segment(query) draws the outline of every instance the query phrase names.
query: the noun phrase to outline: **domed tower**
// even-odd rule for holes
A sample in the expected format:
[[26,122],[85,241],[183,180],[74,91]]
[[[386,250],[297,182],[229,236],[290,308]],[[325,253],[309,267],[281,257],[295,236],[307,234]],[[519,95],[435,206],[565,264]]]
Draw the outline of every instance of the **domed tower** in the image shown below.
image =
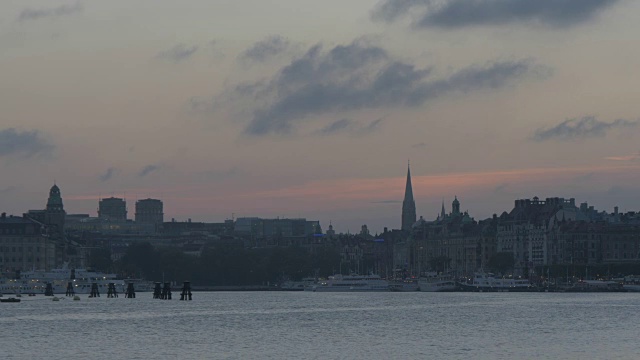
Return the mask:
[[407,231],[412,231],[412,226],[416,221],[416,209],[415,202],[413,196],[411,178],[410,169],[408,164],[407,178],[406,181],[405,196],[403,201],[402,210],[402,230]]
[[66,214],[64,210],[61,193],[59,188],[55,183],[50,190],[49,196],[46,207],[45,214],[45,220],[46,224],[50,226],[53,233],[59,236],[59,237],[63,237],[64,231],[65,218]]
[[454,200],[452,203],[452,215],[455,216],[459,215],[460,213],[460,203],[457,198],[457,196],[455,196]]

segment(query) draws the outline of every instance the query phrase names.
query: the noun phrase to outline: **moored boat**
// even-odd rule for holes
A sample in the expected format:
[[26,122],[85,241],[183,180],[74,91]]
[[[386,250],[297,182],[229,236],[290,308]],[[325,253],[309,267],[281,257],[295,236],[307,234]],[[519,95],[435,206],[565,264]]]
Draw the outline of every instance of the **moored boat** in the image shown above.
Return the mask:
[[339,274],[331,276],[326,280],[319,281],[312,289],[315,292],[381,292],[390,291],[389,286],[389,282],[376,275],[341,275]]
[[421,277],[418,281],[419,289],[422,292],[441,292],[454,291],[458,289],[458,287],[453,277],[454,276],[439,274],[432,273],[425,277]]
[[462,291],[489,292],[522,292],[535,291],[535,289],[527,279],[515,278],[499,278],[491,273],[476,273],[473,278],[465,282],[459,282],[458,285]]

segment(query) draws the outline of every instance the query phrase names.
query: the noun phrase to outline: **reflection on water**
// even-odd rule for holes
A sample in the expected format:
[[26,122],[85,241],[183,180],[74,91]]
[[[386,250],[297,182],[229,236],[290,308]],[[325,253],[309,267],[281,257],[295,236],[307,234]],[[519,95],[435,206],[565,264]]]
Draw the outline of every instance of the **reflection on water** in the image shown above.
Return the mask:
[[371,359],[407,358],[510,359],[608,358],[637,359],[637,326],[640,322],[640,294],[611,293],[595,294],[526,293],[334,293],[286,292],[217,292],[194,294],[194,302],[153,300],[151,293],[140,293],[136,299],[83,298],[80,302],[67,299],[57,302],[45,297],[25,298],[18,304],[0,304],[0,338],[2,357],[11,359],[65,357],[98,359],[199,358],[260,359],[266,358]]

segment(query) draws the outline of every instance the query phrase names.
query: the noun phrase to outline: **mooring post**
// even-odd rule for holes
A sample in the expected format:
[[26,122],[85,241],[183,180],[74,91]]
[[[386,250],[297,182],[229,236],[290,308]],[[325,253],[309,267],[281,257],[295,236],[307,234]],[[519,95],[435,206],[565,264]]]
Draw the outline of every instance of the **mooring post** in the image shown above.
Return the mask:
[[161,283],[159,282],[155,282],[155,285],[153,297],[155,299],[160,299],[162,298],[162,294]]
[[89,297],[91,298],[96,297],[100,297],[98,286],[98,284],[96,283],[92,283],[91,292]]
[[118,297],[117,291],[114,283],[109,283],[108,286],[108,298],[111,298]]
[[52,284],[48,282],[47,284],[46,282],[45,294],[43,295],[48,296],[52,296],[54,295],[53,292]]
[[181,296],[180,300],[192,300],[192,294],[190,284],[190,282],[186,281],[183,284],[182,293],[181,291]]
[[162,299],[169,300],[171,300],[172,296],[170,284],[169,282],[165,282],[164,285],[162,292]]
[[73,288],[73,284],[70,280],[67,285],[66,291],[65,295],[69,297],[73,296],[75,295],[74,286]]
[[125,293],[125,298],[136,298],[134,286],[133,282],[129,282],[127,286],[127,289]]

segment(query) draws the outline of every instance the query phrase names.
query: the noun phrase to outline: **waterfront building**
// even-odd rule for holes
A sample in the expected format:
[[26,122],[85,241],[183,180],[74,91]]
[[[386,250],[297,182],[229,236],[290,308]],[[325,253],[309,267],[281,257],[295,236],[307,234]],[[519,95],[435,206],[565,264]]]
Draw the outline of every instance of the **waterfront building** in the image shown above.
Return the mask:
[[497,222],[496,218],[489,219],[477,222],[466,212],[460,211],[460,202],[456,196],[452,203],[452,211],[446,214],[443,202],[441,211],[434,221],[427,221],[422,217],[413,225],[412,230],[411,245],[406,249],[411,272],[415,274],[429,271],[448,272],[458,275],[472,274],[477,271],[484,268],[495,251],[495,229]]
[[410,232],[414,223],[416,222],[417,217],[416,212],[416,208],[414,199],[413,195],[411,179],[410,167],[408,165],[407,172],[407,176],[406,180],[405,193],[402,207],[402,211],[401,228],[403,231]]
[[548,265],[550,252],[556,252],[555,243],[550,241],[550,229],[556,221],[584,221],[588,219],[576,206],[573,198],[567,200],[558,197],[548,198],[544,200],[535,197],[531,199],[525,199],[515,200],[515,204],[510,213],[504,212],[499,218],[496,237],[497,243],[497,251],[511,253],[515,261],[514,274],[522,275],[539,266]]
[[137,201],[135,205],[135,221],[138,223],[142,223],[158,225],[162,224],[164,220],[163,213],[163,204],[161,200],[147,198],[149,199],[145,199]]
[[3,272],[11,272],[35,269],[50,269],[56,267],[56,241],[49,236],[47,226],[26,214],[22,217],[14,216],[7,216],[5,212],[0,215],[0,270]]
[[322,237],[322,230],[318,221],[313,221],[302,218],[295,218],[291,219],[287,218],[266,219],[255,217],[242,217],[235,220],[234,235],[242,238],[247,241],[247,246],[255,247],[270,246],[279,246],[300,245],[308,242],[308,238],[317,236]]
[[127,216],[126,201],[121,198],[109,197],[111,198],[107,198],[99,200],[98,216],[101,220],[116,221],[127,221]]

